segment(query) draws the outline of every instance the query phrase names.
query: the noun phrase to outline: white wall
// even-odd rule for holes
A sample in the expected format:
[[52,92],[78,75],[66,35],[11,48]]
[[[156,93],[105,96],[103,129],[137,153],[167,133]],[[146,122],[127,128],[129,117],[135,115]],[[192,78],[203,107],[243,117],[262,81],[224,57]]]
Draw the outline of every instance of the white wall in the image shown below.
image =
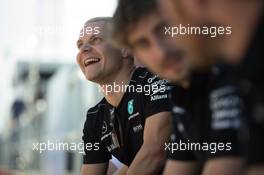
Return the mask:
[[116,6],[117,0],[36,0],[0,0],[0,82],[0,136],[8,121],[9,115],[8,117],[9,106],[12,100],[14,93],[11,86],[11,82],[13,74],[16,70],[13,68],[18,60],[29,60],[39,62],[48,62],[52,61],[69,62],[75,62],[75,56],[77,52],[76,42],[80,29],[86,20],[93,17],[100,16],[111,16],[113,13]]

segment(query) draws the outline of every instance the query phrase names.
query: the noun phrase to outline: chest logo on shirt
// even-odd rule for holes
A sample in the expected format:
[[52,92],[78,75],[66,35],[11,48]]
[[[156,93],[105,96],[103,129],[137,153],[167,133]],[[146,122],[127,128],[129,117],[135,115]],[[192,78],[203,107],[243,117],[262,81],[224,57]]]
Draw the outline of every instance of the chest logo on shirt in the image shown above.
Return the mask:
[[133,99],[129,101],[128,100],[127,109],[127,110],[130,115],[134,112],[134,108],[133,103],[134,103],[134,99]]

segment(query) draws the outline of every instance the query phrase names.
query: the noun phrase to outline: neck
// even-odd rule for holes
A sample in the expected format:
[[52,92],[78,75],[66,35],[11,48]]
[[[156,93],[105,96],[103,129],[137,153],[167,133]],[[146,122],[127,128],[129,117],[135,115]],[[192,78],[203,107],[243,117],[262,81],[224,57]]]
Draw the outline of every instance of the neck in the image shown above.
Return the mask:
[[185,89],[188,89],[190,85],[191,79],[191,77],[189,73],[186,77],[179,82],[180,86]]
[[123,96],[125,92],[125,88],[124,90],[125,85],[128,85],[132,77],[133,73],[135,69],[135,66],[131,66],[128,68],[123,66],[116,74],[112,80],[107,83],[99,84],[101,88],[105,98],[106,98],[107,102],[116,107],[118,106],[121,101]]

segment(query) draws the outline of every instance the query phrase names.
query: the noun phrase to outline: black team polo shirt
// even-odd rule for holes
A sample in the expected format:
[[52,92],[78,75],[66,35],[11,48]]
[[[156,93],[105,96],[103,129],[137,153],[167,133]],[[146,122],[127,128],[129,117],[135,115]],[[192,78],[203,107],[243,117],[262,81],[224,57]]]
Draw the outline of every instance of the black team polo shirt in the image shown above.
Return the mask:
[[[213,67],[213,69],[209,71],[201,73],[193,73],[191,77],[189,88],[183,88],[179,86],[175,86],[172,90],[171,98],[173,102],[173,106],[172,110],[174,131],[171,137],[171,142],[169,147],[167,150],[169,153],[169,158],[173,160],[188,161],[196,161],[203,167],[204,162],[213,158],[225,156],[240,156],[239,133],[243,112],[241,99],[238,94],[237,89],[233,84],[234,83],[231,77],[231,73],[228,68],[223,65]],[[179,145],[183,142],[181,149]]]
[[130,92],[126,91],[118,107],[115,107],[108,103],[104,97],[96,106],[95,106],[88,110],[83,132],[83,138],[84,144],[93,144],[93,149],[85,149],[85,154],[83,158],[83,164],[92,164],[108,162],[112,155],[116,157],[121,162],[128,166],[131,164],[136,155],[143,143],[144,126],[147,118],[155,114],[171,110],[171,105],[169,101],[168,87],[165,86],[168,82],[157,77],[149,72],[144,68],[137,68],[133,74],[129,85],[136,86],[140,85],[143,86],[153,86],[157,85],[162,90],[158,91],[152,89],[149,94],[145,92]]
[[259,24],[253,37],[246,55],[243,61],[240,65],[233,67],[236,71],[236,75],[239,80],[238,85],[240,88],[240,92],[245,100],[246,104],[246,108],[248,113],[249,135],[248,140],[249,138],[248,144],[247,159],[249,165],[253,165],[264,164],[264,140],[263,136],[264,132],[264,13],[263,13]]

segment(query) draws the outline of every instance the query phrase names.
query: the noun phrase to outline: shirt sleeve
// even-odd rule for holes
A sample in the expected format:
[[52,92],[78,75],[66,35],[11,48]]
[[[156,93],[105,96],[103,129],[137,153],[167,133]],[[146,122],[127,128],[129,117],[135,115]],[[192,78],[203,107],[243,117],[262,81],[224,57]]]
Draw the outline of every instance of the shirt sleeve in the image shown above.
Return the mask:
[[179,116],[176,114],[174,114],[172,118],[173,124],[173,130],[171,134],[170,141],[170,143],[166,144],[165,147],[168,157],[168,159],[172,160],[187,161],[196,161],[197,159],[197,158],[194,152],[185,148],[181,149],[181,143],[186,143],[187,145],[186,139],[179,130],[180,127],[182,127],[183,123],[178,120]]
[[110,154],[101,140],[101,133],[100,135],[101,127],[102,127],[98,121],[93,119],[97,116],[91,116],[87,115],[87,118],[85,122],[83,131],[83,135],[82,140],[83,138],[84,147],[83,164],[90,164],[103,163],[108,162],[111,158],[111,154]]
[[169,99],[169,95],[170,87],[168,81],[163,79],[159,79],[157,75],[154,75],[149,73],[145,81],[144,86],[143,96],[144,108],[146,118],[150,116],[158,113],[167,111],[171,111],[171,104]]
[[168,159],[172,160],[187,161],[197,161],[197,158],[193,151],[186,149],[181,150],[179,147],[180,147],[182,143],[188,144],[187,143],[183,138],[180,133],[172,133],[171,136],[170,143],[165,146],[167,152],[168,158]]
[[224,85],[215,89],[210,93],[209,100],[210,107],[211,113],[211,130],[208,141],[211,145],[215,144],[215,146],[211,146],[214,148],[209,150],[207,159],[223,156],[239,156],[241,151],[240,148],[239,131],[240,131],[243,112],[241,99],[238,94],[236,87],[231,85]]

